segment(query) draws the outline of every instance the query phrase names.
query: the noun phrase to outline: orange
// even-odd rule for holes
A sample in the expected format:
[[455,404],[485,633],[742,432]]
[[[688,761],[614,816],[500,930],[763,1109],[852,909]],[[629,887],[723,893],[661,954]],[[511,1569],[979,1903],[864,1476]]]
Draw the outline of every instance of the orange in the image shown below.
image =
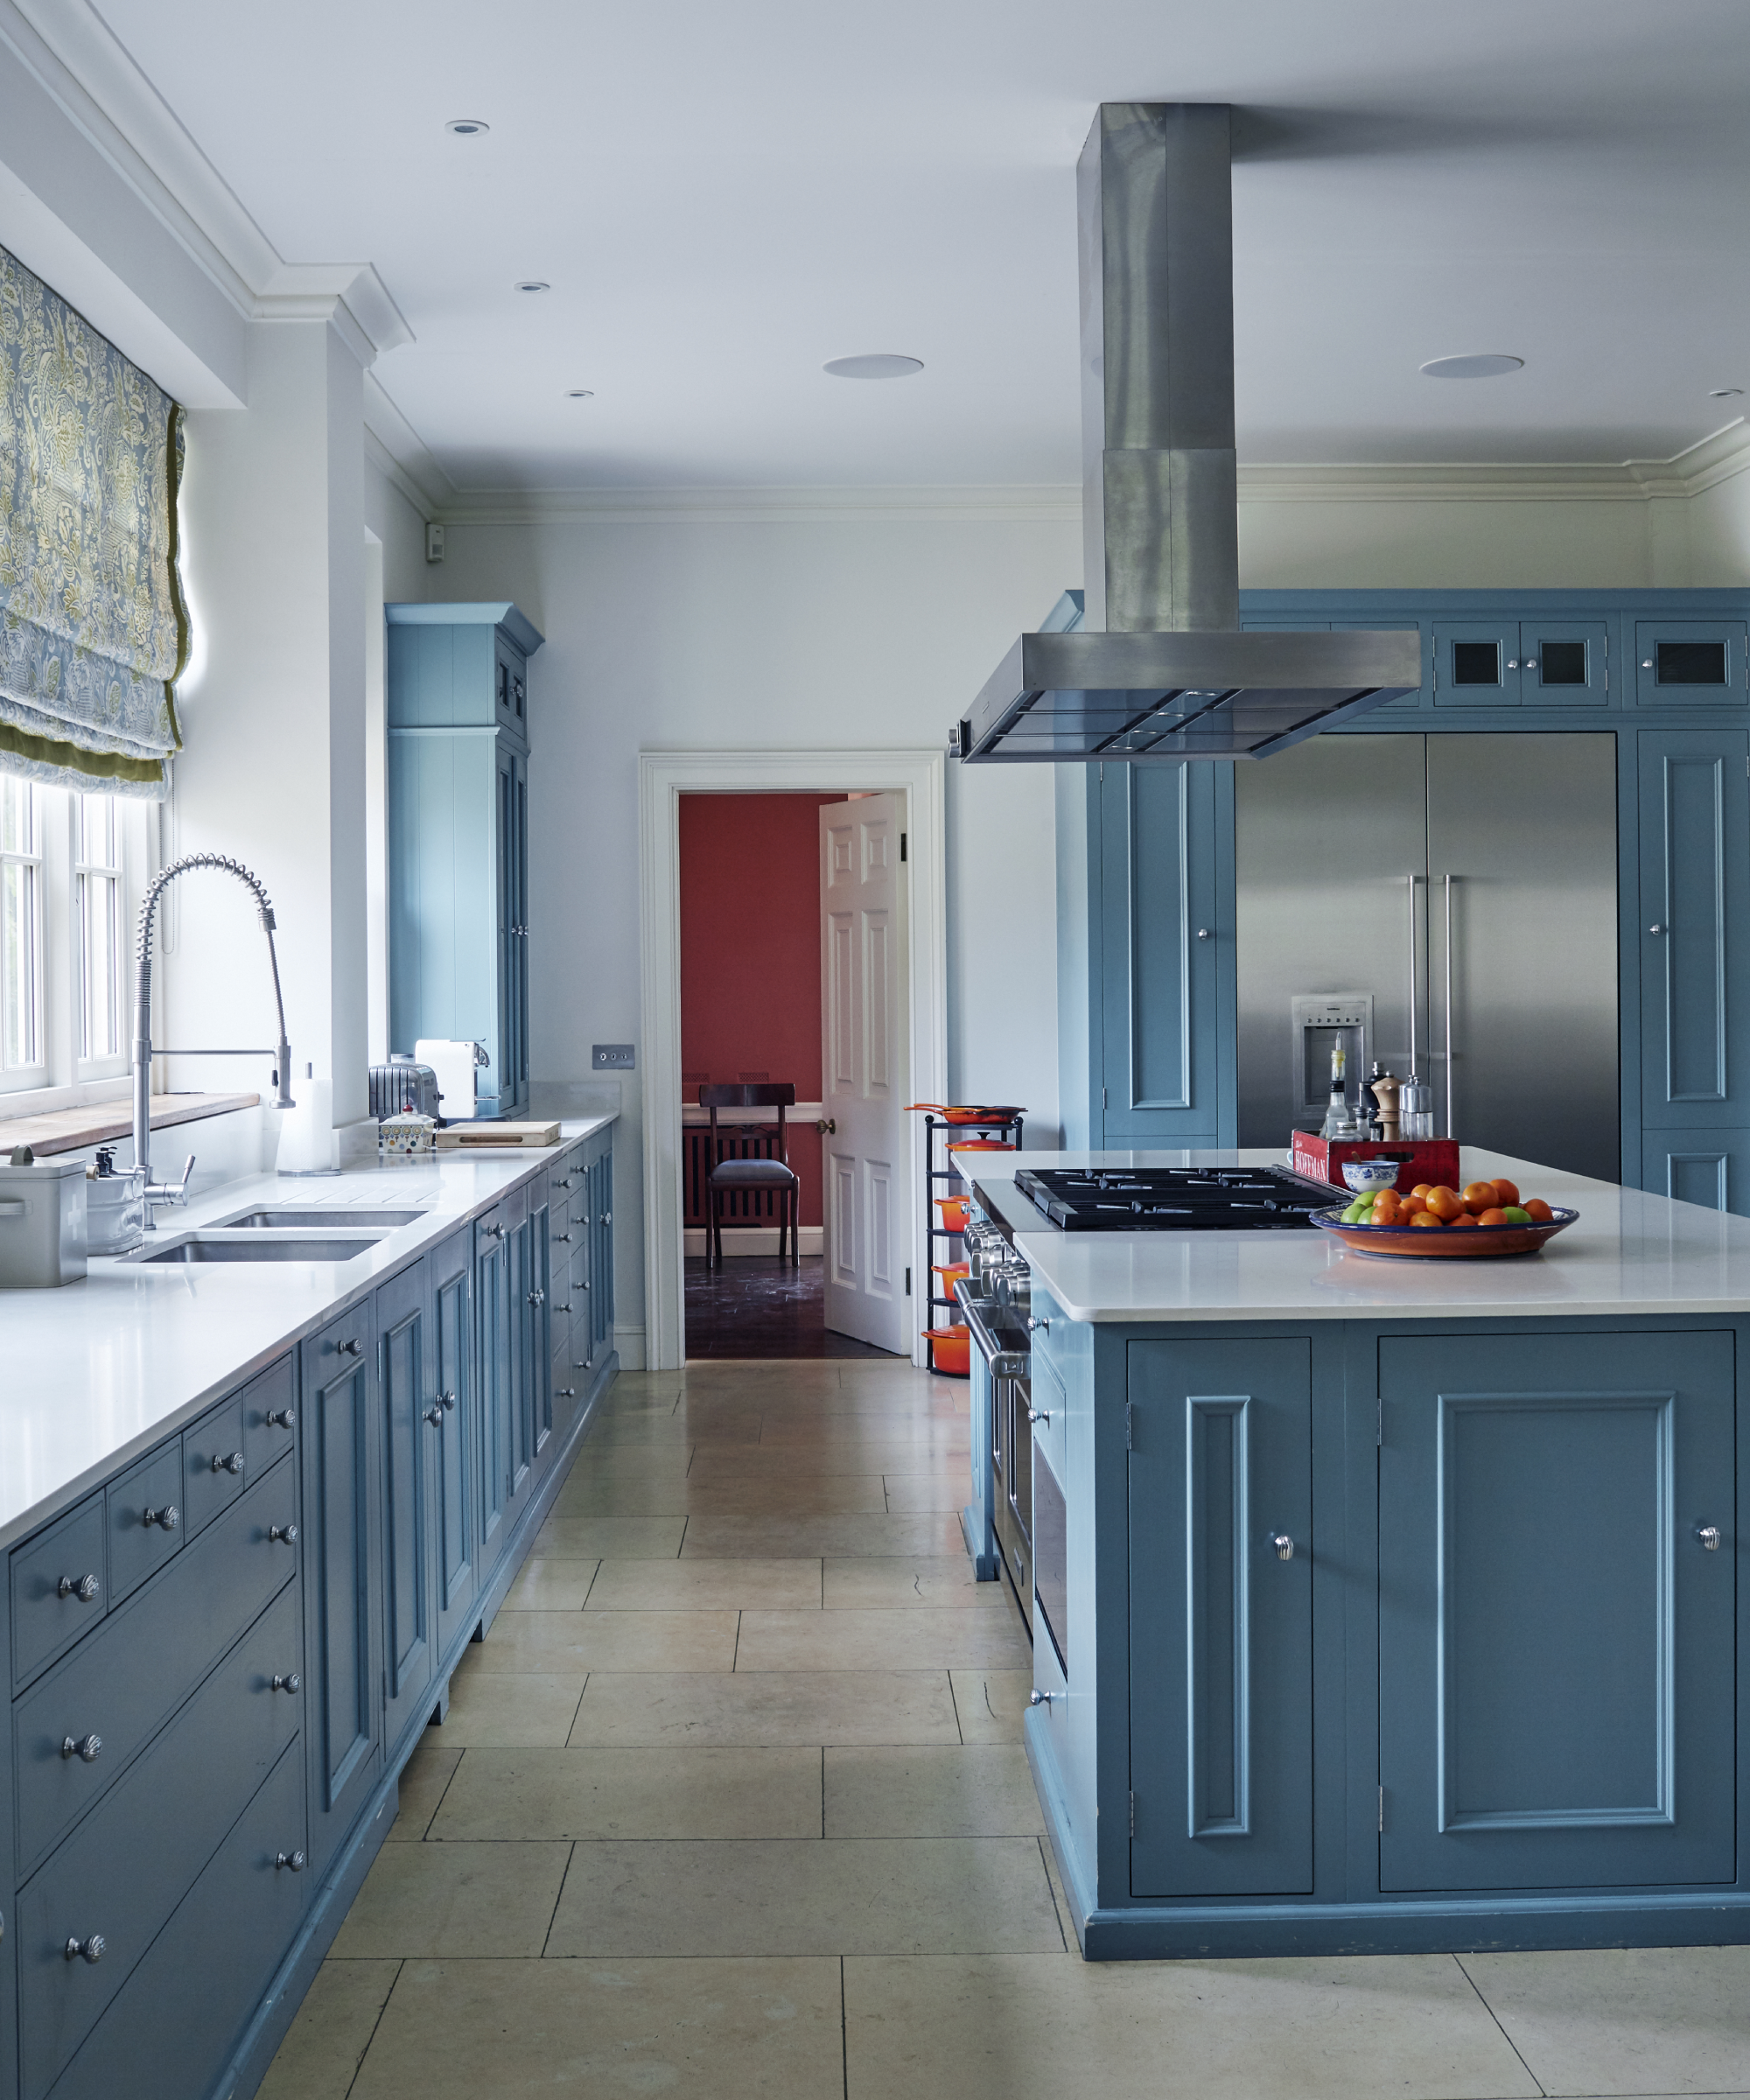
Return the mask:
[[1441,1184],[1432,1190],[1427,1200],[1427,1207],[1443,1223],[1459,1215],[1464,1207],[1457,1191]]
[[1377,1225],[1396,1224],[1404,1216],[1404,1205],[1394,1191],[1382,1192],[1376,1198],[1371,1214],[1371,1222]]
[[1508,1223],[1504,1210],[1498,1207],[1484,1211],[1475,1221],[1480,1227],[1499,1227]]
[[1426,1199],[1431,1193],[1432,1186],[1424,1182],[1415,1184],[1410,1194],[1417,1199]]
[[1502,1207],[1519,1204],[1519,1192],[1516,1184],[1510,1180],[1503,1178],[1495,1180],[1493,1184],[1497,1202]]
[[1418,1211],[1410,1221],[1411,1227],[1443,1228],[1444,1221],[1431,1209]]
[[1453,1228],[1475,1228],[1478,1222],[1476,1216],[1466,1211],[1461,1211],[1452,1222]]
[[1498,1200],[1494,1183],[1488,1181],[1475,1181],[1465,1186],[1462,1192],[1462,1200],[1467,1211],[1475,1214],[1494,1206]]
[[1544,1200],[1533,1198],[1525,1202],[1523,1206],[1529,1216],[1535,1222],[1550,1222],[1554,1216],[1551,1208]]

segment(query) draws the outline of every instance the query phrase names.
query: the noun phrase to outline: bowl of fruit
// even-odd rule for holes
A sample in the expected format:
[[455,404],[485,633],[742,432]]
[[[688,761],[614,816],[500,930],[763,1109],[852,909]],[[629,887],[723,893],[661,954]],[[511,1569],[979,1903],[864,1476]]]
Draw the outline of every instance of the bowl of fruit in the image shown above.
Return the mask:
[[1405,1195],[1393,1189],[1361,1193],[1345,1208],[1312,1213],[1312,1222],[1359,1253],[1390,1258],[1488,1258],[1534,1254],[1578,1218],[1577,1211],[1555,1208],[1536,1196],[1522,1200],[1518,1187],[1508,1179],[1474,1181],[1460,1190],[1444,1185],[1419,1184]]

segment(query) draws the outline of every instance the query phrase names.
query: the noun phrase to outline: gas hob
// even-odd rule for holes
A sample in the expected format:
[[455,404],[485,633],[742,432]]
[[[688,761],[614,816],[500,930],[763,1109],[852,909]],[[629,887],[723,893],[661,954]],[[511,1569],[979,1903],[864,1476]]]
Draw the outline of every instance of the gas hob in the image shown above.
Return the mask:
[[1130,1231],[1311,1229],[1311,1214],[1344,1201],[1342,1193],[1278,1166],[1201,1168],[1188,1167],[1019,1170],[1015,1183],[1050,1222],[1066,1231]]

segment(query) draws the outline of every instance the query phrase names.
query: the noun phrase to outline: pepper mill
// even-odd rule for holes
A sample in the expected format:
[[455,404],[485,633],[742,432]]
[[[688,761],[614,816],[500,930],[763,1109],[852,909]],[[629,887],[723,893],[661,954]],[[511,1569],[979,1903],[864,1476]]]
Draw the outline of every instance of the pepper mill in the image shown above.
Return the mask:
[[1379,1106],[1380,1117],[1384,1142],[1396,1142],[1399,1133],[1399,1094],[1402,1082],[1386,1071],[1368,1081]]

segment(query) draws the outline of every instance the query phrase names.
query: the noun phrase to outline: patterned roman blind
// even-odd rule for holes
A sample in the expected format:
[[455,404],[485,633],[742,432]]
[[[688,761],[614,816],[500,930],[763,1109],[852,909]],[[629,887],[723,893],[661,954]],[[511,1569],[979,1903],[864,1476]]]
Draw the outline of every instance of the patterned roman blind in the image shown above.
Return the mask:
[[62,786],[157,799],[168,792],[168,757],[180,746],[173,690],[188,657],[189,624],[178,571],[177,500],[184,451],[181,408],[10,253],[0,248],[0,770]]

